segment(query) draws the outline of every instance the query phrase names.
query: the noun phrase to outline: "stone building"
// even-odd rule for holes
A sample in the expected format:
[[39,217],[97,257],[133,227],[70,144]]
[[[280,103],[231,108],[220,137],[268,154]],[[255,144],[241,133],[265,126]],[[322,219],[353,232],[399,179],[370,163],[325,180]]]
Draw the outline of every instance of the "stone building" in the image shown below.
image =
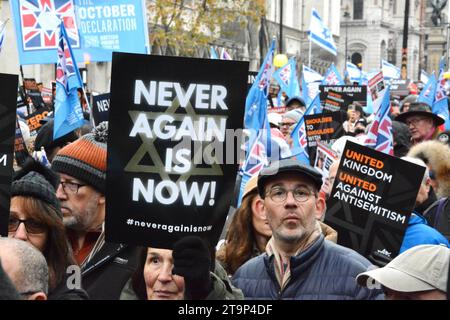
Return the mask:
[[[372,0],[368,1],[358,0],[341,0],[341,35],[339,45],[339,67],[344,68],[346,59],[345,54],[347,46],[347,59],[357,65],[361,62],[363,71],[369,71],[380,68],[381,60],[386,60],[401,68],[403,33],[405,6],[405,0]],[[425,55],[423,49],[425,32],[424,28],[425,10],[425,0],[410,0],[407,77],[411,79],[417,79],[421,68],[424,68]]]
[[[339,1],[327,0],[314,1],[300,0],[285,0],[283,1],[267,1],[267,18],[269,34],[274,35],[279,42],[280,30],[282,34],[282,51],[289,56],[296,56],[299,65],[304,64],[309,65],[309,45],[308,32],[310,25],[311,12],[312,8],[316,8],[324,23],[330,30],[337,46],[339,41],[340,33],[340,6]],[[323,73],[327,70],[331,63],[337,63],[337,57],[313,43],[311,45],[311,67],[317,71]],[[282,31],[280,28],[280,11],[283,11],[282,24]],[[283,10],[280,9],[283,4]]]

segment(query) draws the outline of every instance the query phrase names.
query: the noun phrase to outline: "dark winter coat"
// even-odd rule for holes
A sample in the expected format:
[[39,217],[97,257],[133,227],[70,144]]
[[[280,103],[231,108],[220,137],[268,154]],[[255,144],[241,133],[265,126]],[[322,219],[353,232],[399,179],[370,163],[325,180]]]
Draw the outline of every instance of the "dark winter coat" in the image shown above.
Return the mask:
[[82,268],[82,285],[89,295],[90,299],[97,300],[118,300],[122,290],[129,279],[137,267],[138,261],[138,252],[135,247],[119,244],[105,242],[99,250]]
[[234,285],[242,290],[246,299],[284,299],[307,300],[380,299],[384,298],[379,290],[369,290],[358,285],[355,279],[358,274],[366,271],[372,265],[369,261],[354,251],[336,244],[324,239],[322,234],[308,249],[293,257],[290,262],[291,279],[282,292],[275,274],[274,255],[264,254],[250,260],[237,270],[232,280]]

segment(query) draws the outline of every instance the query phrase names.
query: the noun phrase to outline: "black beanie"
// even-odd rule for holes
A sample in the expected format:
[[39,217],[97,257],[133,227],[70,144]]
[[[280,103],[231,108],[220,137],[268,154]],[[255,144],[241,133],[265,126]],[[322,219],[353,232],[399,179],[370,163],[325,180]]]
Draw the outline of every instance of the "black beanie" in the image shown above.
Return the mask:
[[13,179],[11,190],[11,196],[28,196],[39,199],[55,207],[59,217],[62,218],[62,214],[60,210],[60,203],[56,195],[56,189],[59,184],[59,177],[52,171],[30,157],[25,163],[22,169],[18,171]]
[[78,139],[78,137],[74,131],[72,131],[63,136],[53,140],[53,134],[54,120],[50,118],[43,126],[39,128],[35,141],[35,151],[39,151],[43,146],[47,152],[48,151],[56,147],[64,147],[67,143],[72,142]]

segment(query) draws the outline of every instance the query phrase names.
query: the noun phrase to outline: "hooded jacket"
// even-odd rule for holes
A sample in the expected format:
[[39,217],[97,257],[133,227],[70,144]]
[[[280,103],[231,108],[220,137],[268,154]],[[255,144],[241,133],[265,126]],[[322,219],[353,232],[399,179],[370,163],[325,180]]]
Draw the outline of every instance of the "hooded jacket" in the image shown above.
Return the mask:
[[421,215],[417,213],[413,213],[410,218],[408,224],[399,253],[401,253],[415,246],[424,244],[443,245],[450,247],[448,240],[440,233],[436,230],[428,225],[426,219]]
[[433,171],[439,186],[435,191],[438,199],[443,197],[450,196],[450,148],[449,146],[438,141],[426,141],[416,145],[409,150],[408,156],[419,158],[423,160],[430,168]]

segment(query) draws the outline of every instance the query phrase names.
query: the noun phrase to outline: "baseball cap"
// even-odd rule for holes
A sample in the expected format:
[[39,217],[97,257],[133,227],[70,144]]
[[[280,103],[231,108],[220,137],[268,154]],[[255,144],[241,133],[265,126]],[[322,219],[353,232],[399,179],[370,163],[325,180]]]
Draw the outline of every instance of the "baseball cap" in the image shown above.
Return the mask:
[[267,183],[281,173],[287,172],[298,173],[308,177],[312,180],[317,190],[320,190],[322,183],[322,174],[311,166],[303,164],[297,160],[291,159],[285,159],[273,162],[266,167],[262,169],[258,177],[257,185],[259,194],[263,199],[265,191],[264,188]]
[[291,97],[286,103],[286,106],[288,106],[292,103],[294,102],[298,102],[301,106],[306,106],[305,102],[304,101],[301,97],[297,96],[295,96]]
[[400,292],[414,292],[434,290],[437,289],[447,293],[447,285],[449,269],[450,249],[445,246],[437,245],[420,245],[411,248],[398,256],[382,268],[375,269],[359,274],[356,279],[359,285],[366,287],[370,277],[387,288]]

